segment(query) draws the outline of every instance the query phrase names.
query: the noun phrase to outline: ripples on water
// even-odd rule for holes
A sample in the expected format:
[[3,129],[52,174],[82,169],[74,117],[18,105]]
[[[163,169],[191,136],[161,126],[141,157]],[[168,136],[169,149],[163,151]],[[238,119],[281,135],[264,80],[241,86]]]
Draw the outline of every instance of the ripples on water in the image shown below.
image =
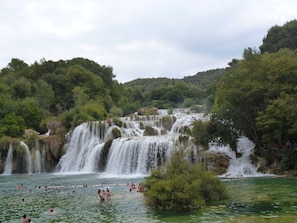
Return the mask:
[[[41,174],[36,176],[20,175],[14,175],[0,176],[0,218],[1,222],[20,223],[24,213],[36,223],[45,222],[126,222],[202,222],[297,222],[297,191],[295,178],[275,178],[252,179],[225,181],[231,198],[227,201],[210,204],[202,209],[197,211],[185,212],[174,212],[154,211],[145,206],[144,201],[143,194],[135,191],[129,192],[129,187],[125,184],[133,182],[137,184],[143,180],[143,178],[126,179],[114,178],[102,178],[97,174],[73,175],[59,175]],[[108,187],[111,192],[111,200],[100,202],[97,193],[98,188],[105,189]],[[22,190],[17,189],[18,185],[22,183],[27,187]],[[55,207],[55,214],[49,212],[51,207]],[[82,187],[86,183],[89,187]],[[47,192],[45,186],[48,186]]]

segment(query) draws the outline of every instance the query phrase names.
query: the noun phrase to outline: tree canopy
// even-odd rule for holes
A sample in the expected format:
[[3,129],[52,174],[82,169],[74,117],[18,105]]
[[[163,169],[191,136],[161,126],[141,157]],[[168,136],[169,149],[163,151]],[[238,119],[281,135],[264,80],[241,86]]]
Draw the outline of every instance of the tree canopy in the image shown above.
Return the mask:
[[297,20],[293,20],[286,23],[282,26],[278,26],[276,25],[270,28],[267,34],[263,39],[263,43],[260,47],[261,53],[266,53],[264,52],[272,53],[276,52],[281,49],[283,48],[287,48],[292,50],[297,49]]
[[266,53],[262,54],[251,49],[247,49],[244,53],[244,59],[240,61],[235,65],[228,69],[226,75],[219,79],[213,111],[213,119],[222,124],[226,125],[226,128],[233,130],[233,134],[242,134],[248,137],[259,146],[277,145],[282,147],[282,143],[289,139],[293,141],[297,133],[296,125],[294,119],[297,112],[296,102],[297,67],[296,63],[297,59],[297,50],[282,49],[275,53]]
[[192,164],[183,157],[184,152],[175,153],[168,164],[153,171],[150,176],[146,178],[144,183],[145,191],[144,193],[146,202],[151,207],[156,209],[173,210],[179,210],[198,209],[205,205],[207,202],[227,199],[228,196],[226,190],[225,185],[221,182],[219,178],[215,177],[211,172],[207,172],[202,166]]

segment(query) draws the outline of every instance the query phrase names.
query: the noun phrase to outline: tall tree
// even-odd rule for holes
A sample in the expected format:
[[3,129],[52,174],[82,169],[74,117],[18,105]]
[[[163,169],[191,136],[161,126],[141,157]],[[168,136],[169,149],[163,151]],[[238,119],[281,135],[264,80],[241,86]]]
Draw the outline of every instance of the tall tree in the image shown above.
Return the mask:
[[[214,113],[214,117],[219,117],[215,120],[218,120],[225,125],[226,130],[231,131],[235,134],[238,132],[245,135],[253,141],[259,146],[261,146],[262,134],[264,133],[263,128],[267,128],[267,121],[264,125],[264,117],[258,120],[261,124],[257,125],[257,118],[271,105],[272,101],[279,98],[281,94],[286,94],[290,95],[294,94],[297,83],[297,68],[296,64],[297,56],[297,51],[292,51],[288,49],[283,49],[275,53],[269,53],[261,54],[249,50],[245,50],[244,59],[239,62],[228,70],[226,74],[218,83],[218,89],[216,93],[215,103],[213,109]],[[280,125],[278,131],[283,131]],[[275,123],[270,123],[272,128]],[[267,109],[265,115],[269,114]],[[288,108],[285,105],[283,109]],[[281,141],[282,136],[279,135]]]
[[276,25],[270,28],[267,34],[263,39],[263,43],[260,47],[261,53],[269,52],[270,53],[276,52],[282,48],[295,49],[297,48],[297,20],[293,20],[286,23],[282,26],[278,26]]

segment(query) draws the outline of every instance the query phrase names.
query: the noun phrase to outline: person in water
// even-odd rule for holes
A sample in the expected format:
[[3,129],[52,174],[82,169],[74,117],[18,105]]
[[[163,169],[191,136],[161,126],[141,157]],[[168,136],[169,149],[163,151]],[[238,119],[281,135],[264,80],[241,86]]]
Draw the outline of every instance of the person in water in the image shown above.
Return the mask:
[[55,210],[52,206],[50,209],[50,213],[53,214],[55,213]]
[[110,200],[111,196],[109,189],[107,187],[106,192],[106,199],[109,200]]
[[100,201],[104,201],[104,197],[101,191],[101,189],[98,189],[98,192],[97,192],[100,199]]
[[27,217],[25,213],[23,216],[23,218],[22,223],[29,223],[29,219]]

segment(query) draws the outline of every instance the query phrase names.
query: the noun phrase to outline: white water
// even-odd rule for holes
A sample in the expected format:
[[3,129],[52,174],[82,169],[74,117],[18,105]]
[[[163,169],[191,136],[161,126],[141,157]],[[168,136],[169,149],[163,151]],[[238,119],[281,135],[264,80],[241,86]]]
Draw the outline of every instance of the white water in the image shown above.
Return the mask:
[[[69,136],[68,142],[65,146],[66,150],[65,154],[61,159],[57,167],[60,172],[80,172],[84,173],[93,172],[98,172],[98,167],[102,150],[105,142],[113,138],[112,129],[117,128],[121,133],[121,138],[114,139],[109,150],[105,171],[105,174],[116,176],[117,175],[148,175],[152,169],[168,161],[174,148],[178,146],[177,137],[183,133],[183,128],[192,126],[194,120],[201,119],[208,119],[201,114],[193,114],[187,115],[184,113],[176,113],[175,116],[177,119],[171,129],[164,131],[162,120],[162,115],[148,116],[139,116],[126,118],[122,118],[125,127],[121,128],[114,125],[109,126],[108,124],[103,125],[98,122],[84,123],[74,129]],[[140,126],[149,126],[155,129],[158,134],[157,136],[144,136],[144,129]]]
[[36,141],[35,153],[34,160],[34,172],[37,173],[41,173],[42,171],[41,156],[40,152],[39,145],[38,141]]
[[[65,146],[66,151],[64,155],[57,166],[58,172],[69,173],[87,173],[98,172],[104,144],[109,140],[114,139],[107,155],[107,162],[103,173],[108,176],[133,176],[148,175],[153,168],[163,164],[170,159],[171,154],[173,150],[180,146],[177,140],[180,135],[185,133],[185,127],[191,127],[194,121],[199,119],[204,121],[210,118],[199,114],[186,114],[182,113],[174,113],[176,120],[171,129],[166,129],[169,131],[163,131],[162,115],[150,116],[138,116],[127,118],[122,118],[125,127],[121,128],[112,124],[110,125],[106,122],[98,122],[84,123],[75,128],[68,136]],[[263,174],[257,172],[257,168],[252,164],[249,157],[253,152],[254,144],[246,138],[243,137],[238,140],[238,152],[242,153],[241,158],[236,158],[236,156],[229,146],[210,145],[210,151],[217,153],[223,153],[230,158],[230,164],[227,172],[221,176],[229,178],[262,176]],[[34,162],[34,169],[35,173],[40,173],[45,170],[45,147],[42,148],[42,155],[40,152],[39,144],[36,143]],[[13,150],[11,145],[10,145],[3,174],[11,174],[12,170]],[[25,149],[28,174],[32,173],[32,159],[30,151],[27,145],[23,142],[20,143]],[[158,132],[158,136],[143,136],[144,130],[141,126],[151,126]],[[117,128],[121,133],[122,137],[115,140],[112,131],[113,128]],[[191,159],[200,160],[198,148],[196,148]],[[164,110],[161,114],[167,114]],[[193,149],[196,146],[191,145]]]
[[[105,167],[104,174],[111,176],[142,175],[148,175],[153,168],[163,164],[170,159],[171,154],[173,150],[179,147],[178,140],[177,140],[180,135],[185,133],[187,127],[191,128],[194,121],[199,119],[203,121],[210,119],[202,114],[186,114],[182,112],[174,113],[176,120],[170,130],[165,133],[160,130],[164,129],[162,121],[162,115],[150,116],[138,116],[127,118],[122,118],[125,128],[120,128],[114,125],[109,126],[106,122],[103,127],[99,127],[99,122],[84,123],[77,127],[69,136],[65,154],[61,159],[58,165],[59,172],[70,172],[81,173],[98,172],[98,167],[100,160],[100,156],[104,145],[107,140],[113,139],[112,128],[117,128],[121,133],[122,137],[114,139],[108,153],[107,162]],[[246,138],[243,137],[238,140],[238,152],[242,153],[241,158],[236,158],[236,156],[229,146],[210,145],[210,151],[217,153],[223,153],[230,158],[230,165],[226,173],[221,177],[228,177],[232,178],[236,177],[259,176],[255,166],[251,164],[250,156],[253,152],[254,144]],[[158,136],[143,136],[144,131],[140,126],[142,125],[147,126],[151,126],[158,132]],[[199,153],[197,147],[194,151],[192,159],[199,160]]]
[[12,172],[12,167],[13,155],[13,151],[12,144],[10,144],[9,147],[6,161],[4,169],[3,174],[11,174]]
[[210,151],[213,151],[217,153],[223,153],[227,155],[227,156],[231,158],[227,172],[220,177],[227,178],[253,177],[262,176],[264,175],[262,174],[257,172],[257,168],[252,164],[250,160],[250,156],[253,152],[254,150],[255,144],[245,137],[241,137],[240,139],[239,137],[237,144],[237,151],[243,155],[237,159],[236,156],[235,152],[233,152],[229,146],[219,146],[213,145],[210,147]]
[[21,146],[23,146],[25,149],[26,154],[27,166],[27,170],[28,174],[31,174],[32,172],[32,158],[28,145],[22,141],[20,142]]
[[61,172],[93,172],[97,169],[95,163],[101,149],[104,144],[104,140],[105,134],[107,127],[107,123],[103,123],[103,129],[99,122],[93,122],[91,123],[84,123],[75,128],[71,134],[69,141],[65,146],[67,150],[64,156],[60,160],[58,167]]
[[45,164],[46,156],[46,152],[45,145],[43,145],[42,150],[42,158],[41,156],[42,160],[41,160],[43,172],[45,172],[46,169]]

